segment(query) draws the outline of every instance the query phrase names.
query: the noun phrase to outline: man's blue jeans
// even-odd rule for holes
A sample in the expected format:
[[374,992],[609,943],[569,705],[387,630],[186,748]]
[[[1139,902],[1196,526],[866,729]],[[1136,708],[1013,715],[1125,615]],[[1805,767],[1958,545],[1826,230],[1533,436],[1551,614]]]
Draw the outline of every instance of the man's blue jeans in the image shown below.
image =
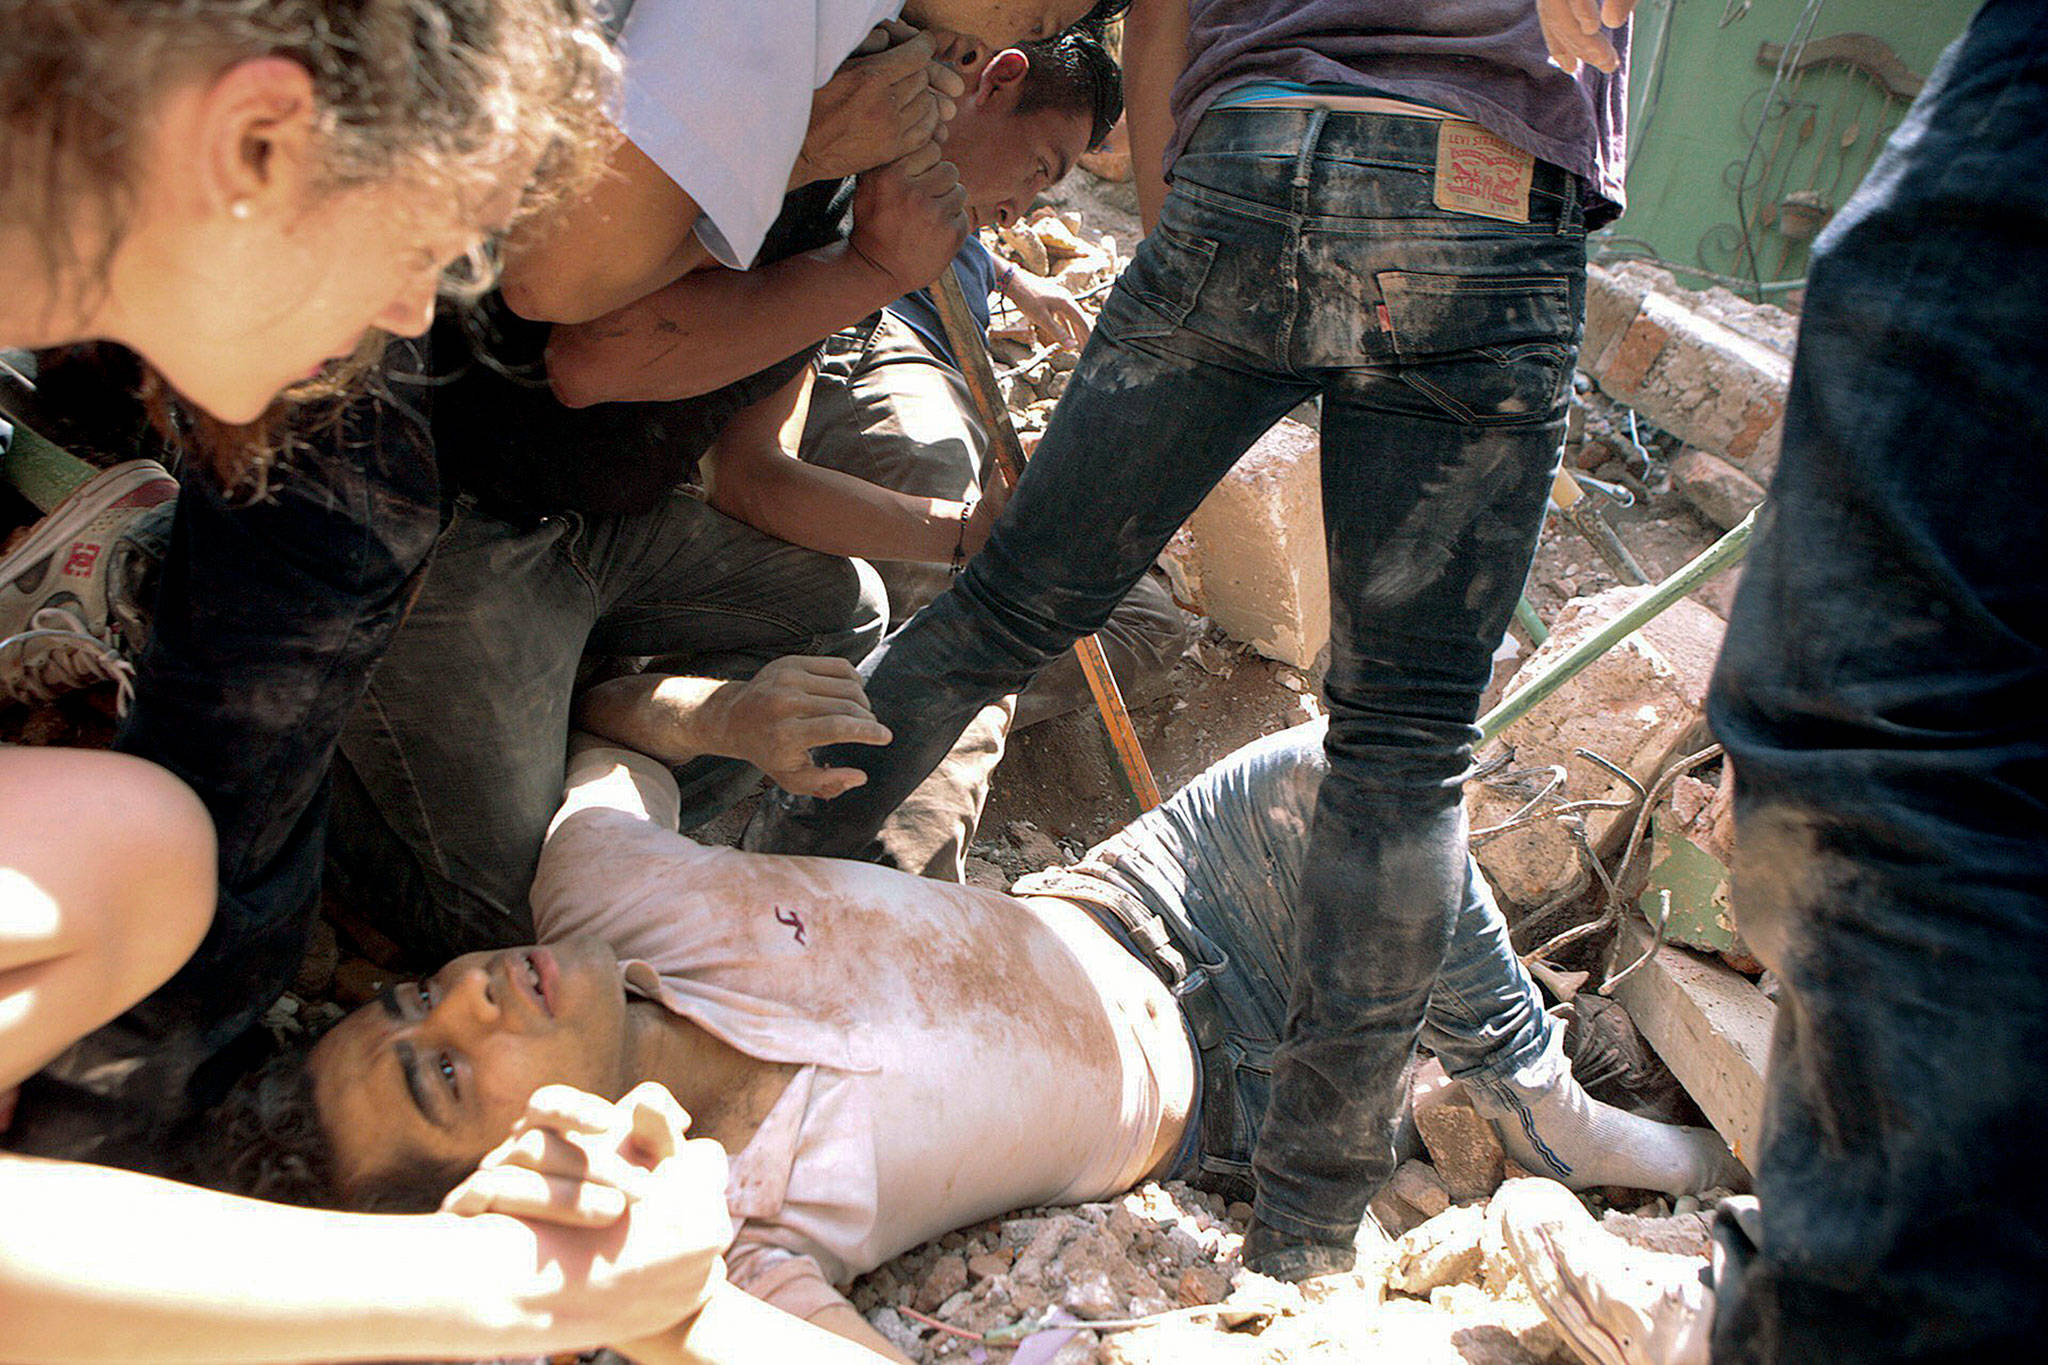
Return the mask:
[[2039,1349],[2048,1313],[2048,879],[2048,311],[2048,4],[1996,0],[1947,54],[1872,173],[1816,244],[1769,518],[1751,551],[1711,699],[1711,722],[1735,762],[1738,826],[1735,904],[1746,937],[1783,980],[1756,1176],[1763,1232],[1753,1243],[1724,1218],[1714,1351],[1716,1362],[2017,1361]]
[[969,718],[1101,623],[1227,468],[1278,418],[1313,395],[1322,398],[1322,481],[1332,592],[1329,769],[1315,808],[1293,951],[1298,964],[1256,1163],[1259,1218],[1286,1234],[1347,1243],[1391,1166],[1401,1080],[1470,877],[1459,791],[1492,658],[1525,578],[1559,449],[1583,306],[1584,227],[1575,179],[1540,164],[1527,225],[1442,211],[1432,202],[1437,125],[1429,120],[1305,111],[1227,111],[1206,117],[1179,161],[1161,220],[1113,291],[1056,416],[988,545],[954,587],[899,632],[869,669],[868,697],[896,738],[886,749],[832,755],[867,770],[869,783],[830,802],[793,801],[770,808],[749,843],[776,851],[862,854],[883,817],[936,764]]
[[[1248,1184],[1289,1005],[1290,984],[1303,970],[1297,953],[1305,911],[1302,888],[1318,791],[1327,773],[1326,722],[1312,722],[1254,741],[1215,764],[1165,803],[1090,851],[1078,867],[1123,888],[1161,918],[1186,962],[1209,972],[1224,1036],[1202,1048],[1203,1082],[1198,1146],[1181,1173],[1199,1183],[1233,1188]],[[1544,1013],[1538,989],[1512,949],[1507,927],[1476,864],[1470,862],[1443,966],[1429,997],[1421,1038],[1451,1075],[1474,1087],[1504,1083],[1562,1045],[1563,1025]]]

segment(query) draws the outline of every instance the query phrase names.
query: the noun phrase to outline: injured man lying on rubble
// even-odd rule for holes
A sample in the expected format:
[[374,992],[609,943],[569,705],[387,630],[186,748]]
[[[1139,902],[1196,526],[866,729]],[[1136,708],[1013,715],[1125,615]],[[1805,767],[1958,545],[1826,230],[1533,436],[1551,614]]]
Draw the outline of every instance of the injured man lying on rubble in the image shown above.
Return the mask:
[[[580,737],[531,896],[543,945],[456,958],[427,980],[397,987],[338,1023],[305,1058],[282,1058],[242,1088],[226,1129],[241,1143],[242,1184],[289,1165],[319,1188],[259,1180],[270,1196],[380,1208],[431,1207],[505,1135],[536,1087],[561,1082],[611,1097],[657,1079],[731,1155],[729,1276],[740,1288],[819,1325],[887,1349],[835,1288],[929,1238],[1021,1206],[1099,1200],[1147,1179],[1180,1178],[1227,1193],[1244,1190],[1288,993],[1300,864],[1325,760],[1319,722],[1273,735],[1239,750],[1073,866],[1024,877],[1011,896],[841,859],[764,855],[698,844],[675,832],[676,786],[661,763]],[[1422,1035],[1525,1168],[1570,1183],[1692,1192],[1725,1180],[1725,1150],[1710,1132],[1658,1124],[1592,1100],[1569,1073],[1559,1023],[1546,1014],[1476,866]]]

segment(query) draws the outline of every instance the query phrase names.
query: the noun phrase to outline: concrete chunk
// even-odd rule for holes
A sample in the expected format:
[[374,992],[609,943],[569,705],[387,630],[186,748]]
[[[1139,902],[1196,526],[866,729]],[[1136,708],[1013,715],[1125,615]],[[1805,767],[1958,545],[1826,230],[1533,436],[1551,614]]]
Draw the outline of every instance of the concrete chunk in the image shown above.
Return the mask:
[[[1549,802],[1623,798],[1632,795],[1623,781],[1577,752],[1586,749],[1620,766],[1646,787],[1699,731],[1701,711],[1726,625],[1690,599],[1682,600],[1610,650],[1503,732],[1498,741],[1513,751],[1513,769],[1564,768],[1565,782],[1550,793]],[[1493,837],[1476,838],[1474,853],[1497,893],[1518,907],[1533,907],[1572,883],[1583,866],[1570,836],[1555,817],[1542,816]],[[1652,590],[1647,587],[1622,587],[1571,602],[1554,625],[1551,639],[1524,664],[1505,692],[1510,697],[1551,662]],[[1481,832],[1510,821],[1546,783],[1538,775],[1507,785],[1473,783],[1466,790],[1471,827]],[[1635,810],[1583,810],[1588,841],[1601,856],[1613,855],[1634,820]]]
[[1763,501],[1765,490],[1750,474],[1712,453],[1687,447],[1670,460],[1669,468],[1679,492],[1702,516],[1724,529],[1731,528]]
[[[1753,1164],[1761,1131],[1765,1071],[1777,1009],[1753,983],[1719,962],[1667,944],[1614,991],[1641,1033],[1680,1081],[1739,1160]],[[1615,942],[1611,966],[1616,969],[1632,962],[1649,947],[1650,927],[1632,915],[1626,916]]]
[[1329,637],[1329,591],[1320,490],[1319,437],[1315,431],[1293,419],[1282,419],[1240,459],[1192,516],[1186,529],[1167,550],[1167,568],[1177,596],[1263,655],[1302,669],[1311,666]]
[[1611,270],[1589,266],[1587,326],[1580,364],[1610,396],[1631,406],[1684,441],[1735,463],[1756,483],[1765,483],[1776,462],[1791,364],[1788,349],[1781,349],[1782,310],[1747,304],[1722,290],[1701,296],[1679,288],[1667,275],[1639,268]]

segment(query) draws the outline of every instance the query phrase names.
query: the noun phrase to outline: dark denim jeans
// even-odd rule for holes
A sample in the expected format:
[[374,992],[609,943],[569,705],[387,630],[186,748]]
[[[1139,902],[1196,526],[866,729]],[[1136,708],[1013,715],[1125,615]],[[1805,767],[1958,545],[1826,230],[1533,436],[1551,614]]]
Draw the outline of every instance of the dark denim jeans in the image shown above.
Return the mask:
[[[584,655],[663,656],[657,667],[691,676],[745,678],[784,654],[834,655],[859,663],[882,637],[887,603],[875,572],[864,562],[802,549],[743,524],[678,490],[653,511],[617,516],[551,515],[526,524],[494,514],[467,495],[459,500],[413,607],[343,734],[332,833],[335,869],[348,901],[428,969],[461,952],[530,942],[535,933],[527,896],[548,824],[559,807],[574,688]],[[709,818],[759,780],[759,771],[736,759],[704,758],[678,768],[685,828]]]
[[897,738],[887,749],[833,755],[868,771],[868,784],[830,802],[778,802],[749,842],[780,851],[861,854],[887,811],[938,762],[967,719],[1101,623],[1225,470],[1280,416],[1314,394],[1322,397],[1322,480],[1332,591],[1329,769],[1315,808],[1293,947],[1296,971],[1257,1160],[1259,1217],[1286,1233],[1347,1242],[1391,1168],[1402,1077],[1470,872],[1459,792],[1493,655],[1526,576],[1559,448],[1583,305],[1584,226],[1574,179],[1539,165],[1529,225],[1438,210],[1431,199],[1437,126],[1428,120],[1301,111],[1223,111],[1205,118],[1179,162],[1161,221],[1118,283],[1042,444],[986,549],[953,587],[899,632],[869,669],[869,700]]
[[2048,4],[2000,0],[1987,6],[1942,62],[1875,169],[1816,244],[1769,520],[1752,548],[1711,699],[1711,720],[1736,765],[1739,830],[1735,901],[1745,935],[1783,980],[1756,1177],[1763,1231],[1753,1243],[1726,1223],[1713,1356],[1717,1362],[2013,1361],[2033,1355],[2048,1327],[2048,1049],[2048,481],[2048,12]]
[[[1216,763],[1168,801],[1093,849],[1077,867],[1127,890],[1162,919],[1186,963],[1208,970],[1222,1037],[1201,1048],[1203,1075],[1199,1141],[1183,1171],[1187,1179],[1236,1192],[1250,1187],[1253,1156],[1267,1109],[1275,1054],[1283,1035],[1292,983],[1299,974],[1304,872],[1318,791],[1328,771],[1325,722],[1312,722],[1257,740]],[[1451,1075],[1475,1086],[1508,1079],[1562,1046],[1563,1024],[1543,1012],[1541,996],[1511,946],[1506,925],[1476,864],[1469,862],[1456,922],[1423,1022],[1422,1039]]]
[[125,1142],[209,1099],[217,1078],[195,1072],[250,1026],[290,982],[304,949],[319,887],[331,757],[338,737],[399,622],[440,524],[439,482],[420,389],[389,378],[389,371],[424,372],[416,346],[399,345],[376,394],[356,401],[342,423],[312,432],[259,501],[231,501],[206,476],[185,470],[131,712],[115,747],[163,765],[193,787],[213,817],[219,841],[219,903],[211,928],[191,961],[160,990],[70,1050],[24,1093],[22,1147],[138,1162],[149,1150],[95,1145]]

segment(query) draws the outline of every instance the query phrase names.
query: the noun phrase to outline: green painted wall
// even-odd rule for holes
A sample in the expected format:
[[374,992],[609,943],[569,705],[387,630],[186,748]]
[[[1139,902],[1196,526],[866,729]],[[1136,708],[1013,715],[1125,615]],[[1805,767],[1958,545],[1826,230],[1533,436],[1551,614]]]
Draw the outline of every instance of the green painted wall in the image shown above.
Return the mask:
[[[1758,63],[1759,45],[1787,43],[1812,0],[1645,0],[1637,10],[1631,78],[1630,208],[1601,238],[1598,249],[1607,255],[1652,254],[1669,263],[1748,281],[1784,281],[1803,275],[1810,231],[1845,200],[1904,111],[1904,102],[1887,98],[1880,82],[1839,64],[1811,68],[1788,78],[1772,98],[1773,66]],[[1821,0],[1809,27],[1813,42],[1844,33],[1864,33],[1881,40],[1912,73],[1923,78],[1978,6],[1979,0]]]

